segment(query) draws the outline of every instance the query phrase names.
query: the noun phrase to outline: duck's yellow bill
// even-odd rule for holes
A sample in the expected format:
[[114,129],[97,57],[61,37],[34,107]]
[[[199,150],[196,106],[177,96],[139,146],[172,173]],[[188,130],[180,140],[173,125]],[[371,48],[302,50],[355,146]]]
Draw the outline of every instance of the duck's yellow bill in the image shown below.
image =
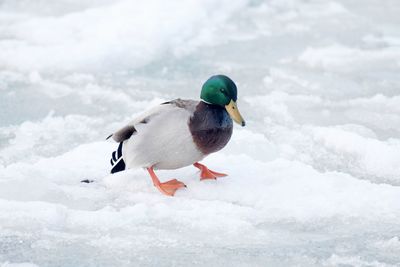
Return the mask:
[[234,121],[242,126],[245,126],[245,122],[241,115],[242,114],[240,114],[235,101],[231,100],[229,104],[225,106],[225,107],[227,111],[230,116]]

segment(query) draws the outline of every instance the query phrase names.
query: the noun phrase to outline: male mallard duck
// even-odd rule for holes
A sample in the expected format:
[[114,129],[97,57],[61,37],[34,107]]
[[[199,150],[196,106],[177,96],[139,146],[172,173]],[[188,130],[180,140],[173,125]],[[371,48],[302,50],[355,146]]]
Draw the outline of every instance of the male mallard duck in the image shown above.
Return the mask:
[[236,105],[237,95],[237,88],[235,84],[229,77],[222,75],[216,75],[208,79],[202,87],[200,101],[178,99],[163,103],[149,110],[107,138],[112,137],[115,141],[120,143],[117,151],[113,152],[111,162],[113,166],[111,174],[129,168],[143,167],[147,169],[155,186],[164,194],[173,196],[176,190],[186,186],[181,182],[175,179],[165,182],[160,182],[153,169],[175,169],[187,166],[192,164],[201,170],[201,179],[214,179],[227,175],[210,170],[198,162],[211,153],[221,150],[230,140],[232,133],[232,120],[245,127],[245,122],[241,116]]

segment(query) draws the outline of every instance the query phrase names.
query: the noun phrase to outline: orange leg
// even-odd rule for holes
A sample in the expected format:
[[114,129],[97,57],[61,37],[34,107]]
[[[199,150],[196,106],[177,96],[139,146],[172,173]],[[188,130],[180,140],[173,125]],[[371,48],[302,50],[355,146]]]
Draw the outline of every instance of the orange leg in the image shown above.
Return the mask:
[[218,177],[223,177],[228,175],[226,174],[217,172],[210,170],[204,165],[201,164],[197,162],[193,164],[196,168],[200,169],[201,173],[200,174],[200,180],[211,179],[215,179]]
[[152,179],[154,186],[162,193],[169,196],[174,196],[175,192],[180,188],[185,187],[187,186],[183,183],[175,179],[165,182],[161,183],[155,173],[152,166],[151,168],[147,168],[148,171]]

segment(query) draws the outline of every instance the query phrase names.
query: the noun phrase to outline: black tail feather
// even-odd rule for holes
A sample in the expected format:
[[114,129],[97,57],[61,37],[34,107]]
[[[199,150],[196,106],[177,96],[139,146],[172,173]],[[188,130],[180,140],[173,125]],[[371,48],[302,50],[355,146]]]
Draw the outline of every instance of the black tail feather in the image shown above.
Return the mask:
[[125,170],[126,166],[124,161],[122,157],[122,141],[119,145],[117,150],[112,153],[112,157],[110,161],[110,162],[112,166],[111,173],[114,173]]

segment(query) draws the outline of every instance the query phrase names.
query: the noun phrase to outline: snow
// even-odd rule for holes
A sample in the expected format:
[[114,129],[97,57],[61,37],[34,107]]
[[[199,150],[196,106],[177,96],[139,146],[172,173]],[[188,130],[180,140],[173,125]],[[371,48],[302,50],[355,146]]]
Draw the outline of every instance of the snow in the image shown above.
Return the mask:
[[[400,75],[400,16],[400,6],[397,0],[307,1],[296,0],[248,1],[170,1],[78,0],[46,1],[3,0],[0,4],[0,267],[74,266],[400,266]],[[222,72],[236,81],[239,89],[238,105],[247,124],[245,128],[235,126],[233,138],[225,149],[203,160],[210,169],[230,174],[215,181],[199,181],[197,169],[189,166],[178,170],[157,172],[162,180],[177,178],[188,186],[173,197],[162,196],[152,185],[147,173],[140,169],[110,175],[109,156],[117,144],[103,139],[146,108],[173,98],[198,98],[200,87],[207,77]],[[94,180],[92,184],[79,183],[84,179]]]

